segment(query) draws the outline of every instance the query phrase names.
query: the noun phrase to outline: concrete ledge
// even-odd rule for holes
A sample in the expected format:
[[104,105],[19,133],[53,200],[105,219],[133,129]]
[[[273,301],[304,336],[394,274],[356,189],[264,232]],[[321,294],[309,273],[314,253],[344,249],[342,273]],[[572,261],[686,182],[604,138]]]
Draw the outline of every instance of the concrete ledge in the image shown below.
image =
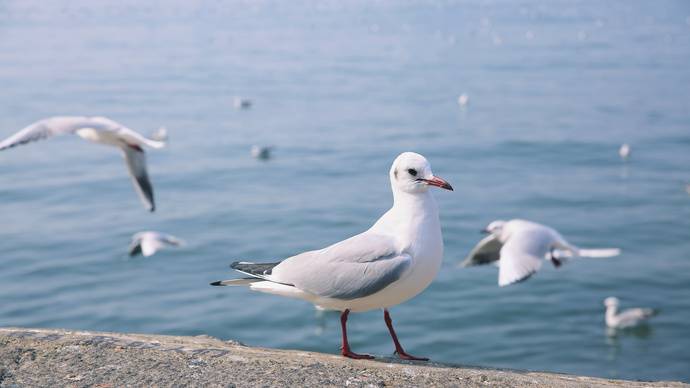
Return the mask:
[[38,329],[0,328],[0,387],[27,386],[93,386],[98,387],[141,386],[215,386],[221,387],[298,386],[404,387],[453,386],[542,386],[557,387],[624,386],[629,387],[658,386],[689,386],[678,382],[637,382],[614,380],[549,373],[491,369],[432,363],[414,363],[385,358],[372,361],[345,359],[337,355],[247,347],[235,342],[225,342],[208,336],[186,337]]

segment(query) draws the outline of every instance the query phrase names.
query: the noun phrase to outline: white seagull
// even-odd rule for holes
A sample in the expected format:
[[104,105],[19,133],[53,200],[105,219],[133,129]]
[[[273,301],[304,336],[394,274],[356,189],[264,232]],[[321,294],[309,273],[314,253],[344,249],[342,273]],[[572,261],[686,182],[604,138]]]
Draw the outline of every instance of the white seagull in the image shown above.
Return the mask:
[[238,96],[233,97],[233,105],[235,109],[249,109],[252,105],[252,101],[249,99]]
[[632,151],[630,145],[626,143],[625,143],[620,146],[619,150],[619,154],[620,158],[624,161],[628,160],[630,156]]
[[123,152],[124,157],[135,188],[148,211],[155,211],[153,189],[147,173],[145,153],[142,147],[146,146],[158,149],[166,146],[167,133],[163,127],[157,131],[153,138],[148,138],[110,119],[103,117],[65,116],[57,116],[38,121],[26,127],[0,143],[0,151],[23,144],[63,134],[75,134],[85,139],[93,142],[120,148]]
[[251,154],[254,158],[262,160],[267,160],[271,158],[271,153],[274,147],[270,146],[265,146],[253,145],[251,148]]
[[606,307],[605,320],[607,327],[614,329],[619,329],[630,328],[636,326],[657,314],[656,310],[649,308],[631,308],[618,313],[617,310],[619,303],[619,299],[615,297],[609,297],[604,300],[604,304]]
[[133,257],[140,254],[146,257],[152,256],[160,249],[167,247],[178,247],[184,244],[182,240],[174,236],[154,231],[145,231],[134,234],[129,248],[129,255]]
[[490,223],[482,232],[490,233],[475,246],[460,266],[465,267],[494,263],[499,267],[498,285],[502,287],[525,280],[538,271],[545,259],[551,261],[555,267],[560,267],[566,258],[577,257],[610,257],[619,255],[621,250],[616,248],[594,249],[581,249],[569,243],[554,229],[544,225],[529,221],[518,219],[514,219],[509,221],[497,220]]
[[250,277],[210,283],[217,286],[248,285],[252,290],[306,300],[323,309],[341,311],[342,344],[341,355],[352,358],[374,358],[371,356],[352,352],[348,344],[346,324],[349,313],[382,308],[385,320],[399,357],[411,360],[428,360],[409,355],[402,348],[393,327],[388,308],[404,302],[422,292],[433,280],[440,268],[443,255],[443,243],[437,205],[429,190],[429,185],[451,190],[451,186],[444,180],[433,175],[430,165],[422,155],[406,151],[395,159],[389,173],[393,194],[393,206],[367,231],[322,249],[302,253],[274,263],[262,263],[234,262],[230,267]]

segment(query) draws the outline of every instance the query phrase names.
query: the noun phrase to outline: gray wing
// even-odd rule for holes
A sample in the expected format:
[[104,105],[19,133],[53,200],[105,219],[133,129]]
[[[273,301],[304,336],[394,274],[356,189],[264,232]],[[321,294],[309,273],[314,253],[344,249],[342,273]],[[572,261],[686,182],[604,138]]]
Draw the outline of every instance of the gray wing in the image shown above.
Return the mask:
[[56,118],[62,120],[57,120],[54,118],[37,121],[24,128],[15,134],[0,142],[0,150],[11,148],[16,146],[66,133],[71,133],[75,130],[72,126],[64,125],[65,118]]
[[154,201],[153,188],[150,182],[147,172],[145,155],[144,150],[137,146],[126,146],[122,147],[128,169],[133,181],[134,186],[142,201],[147,209],[152,212],[155,210],[155,205]]
[[619,326],[623,327],[632,326],[655,315],[656,314],[655,310],[648,308],[632,308],[624,311],[617,315],[617,319],[619,320]]
[[484,238],[475,246],[464,260],[460,264],[461,267],[467,267],[487,264],[498,261],[500,258],[500,251],[503,245],[494,235],[490,234]]
[[369,296],[381,290],[401,278],[412,262],[409,254],[396,252],[393,238],[365,232],[321,250],[308,252],[286,259],[273,269],[269,280],[292,285],[300,289],[319,296],[347,300]]

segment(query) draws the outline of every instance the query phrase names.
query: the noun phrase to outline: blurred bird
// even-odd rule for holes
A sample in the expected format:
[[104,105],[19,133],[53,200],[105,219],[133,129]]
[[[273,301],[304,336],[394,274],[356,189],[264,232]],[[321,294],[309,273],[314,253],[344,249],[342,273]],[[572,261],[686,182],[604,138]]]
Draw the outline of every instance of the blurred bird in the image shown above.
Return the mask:
[[183,241],[174,236],[154,231],[145,231],[133,234],[129,249],[129,255],[132,257],[136,256],[140,254],[146,257],[152,256],[159,250],[166,247],[178,247],[184,244]]
[[252,105],[252,101],[246,98],[238,97],[240,96],[235,96],[233,99],[233,105],[235,109],[247,109],[251,107]]
[[429,190],[432,186],[453,190],[447,182],[433,174],[427,160],[419,154],[407,152],[398,156],[389,170],[389,177],[394,199],[393,207],[387,212],[367,231],[320,250],[305,252],[279,262],[267,263],[233,262],[230,267],[248,277],[214,282],[213,286],[249,286],[252,290],[306,300],[324,309],[341,311],[342,355],[350,358],[367,359],[374,357],[352,352],[348,343],[346,325],[349,313],[383,308],[385,321],[399,357],[411,360],[427,360],[406,354],[398,340],[388,309],[409,299],[423,291],[432,281],[441,267],[443,252],[443,242],[437,205]]
[[265,146],[253,145],[251,148],[251,156],[257,159],[263,160],[267,160],[271,158],[271,153],[274,147],[270,146]]
[[621,329],[634,327],[640,324],[657,314],[657,310],[649,308],[633,308],[625,310],[619,313],[617,311],[619,304],[619,299],[615,297],[607,297],[604,301],[604,305],[606,306],[605,321],[608,328]]
[[627,143],[623,143],[619,149],[619,156],[620,156],[622,160],[627,161],[629,158],[631,154],[631,148]]
[[459,106],[463,107],[467,105],[469,102],[469,97],[467,94],[463,93],[458,98],[458,102]]
[[[146,146],[158,149],[163,148],[166,144],[165,140],[159,140],[146,137],[110,119],[103,117],[66,116],[56,116],[38,121],[26,127],[0,143],[0,150],[11,148],[19,145],[62,134],[75,134],[87,140],[97,143],[117,147],[122,151],[135,188],[146,208],[150,211],[155,211],[153,189],[147,173],[145,153],[142,147]],[[163,127],[155,135],[167,137],[167,133]]]
[[495,263],[499,268],[498,284],[502,287],[525,280],[538,271],[544,260],[551,261],[555,267],[560,267],[566,259],[574,257],[589,257],[596,258],[617,256],[621,252],[618,248],[595,249],[581,249],[568,243],[557,231],[547,226],[533,222],[519,219],[514,219],[509,221],[497,220],[490,223],[482,232],[490,234],[476,245],[460,265],[466,267]]

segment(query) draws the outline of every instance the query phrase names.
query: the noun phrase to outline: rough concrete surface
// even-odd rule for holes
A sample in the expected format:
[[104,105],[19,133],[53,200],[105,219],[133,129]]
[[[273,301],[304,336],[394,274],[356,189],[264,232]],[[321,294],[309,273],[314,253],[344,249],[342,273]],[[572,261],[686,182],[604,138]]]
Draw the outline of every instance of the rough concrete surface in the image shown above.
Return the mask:
[[235,342],[226,342],[207,336],[189,337],[91,332],[46,329],[0,328],[0,387],[56,387],[187,386],[232,387],[311,386],[383,387],[478,386],[601,387],[689,386],[678,382],[638,382],[604,379],[551,373],[493,369],[441,364],[430,362],[408,362],[387,358],[373,360],[350,360],[337,355],[247,347]]

